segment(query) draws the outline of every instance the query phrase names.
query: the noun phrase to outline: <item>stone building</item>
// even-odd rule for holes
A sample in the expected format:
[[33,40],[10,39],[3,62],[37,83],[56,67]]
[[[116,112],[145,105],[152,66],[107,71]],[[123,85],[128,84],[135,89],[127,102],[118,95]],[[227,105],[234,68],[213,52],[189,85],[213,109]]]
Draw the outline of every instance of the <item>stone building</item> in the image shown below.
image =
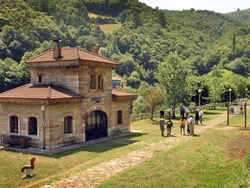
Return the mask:
[[112,89],[112,69],[118,69],[120,63],[97,55],[95,50],[91,53],[77,48],[63,49],[58,42],[52,49],[26,62],[31,71],[31,83],[2,93],[0,95],[0,134],[4,134],[7,138],[11,135],[20,135],[30,137],[29,146],[41,149],[51,150],[57,148],[87,141],[116,134],[130,131],[130,123],[131,101],[137,97],[137,94]]

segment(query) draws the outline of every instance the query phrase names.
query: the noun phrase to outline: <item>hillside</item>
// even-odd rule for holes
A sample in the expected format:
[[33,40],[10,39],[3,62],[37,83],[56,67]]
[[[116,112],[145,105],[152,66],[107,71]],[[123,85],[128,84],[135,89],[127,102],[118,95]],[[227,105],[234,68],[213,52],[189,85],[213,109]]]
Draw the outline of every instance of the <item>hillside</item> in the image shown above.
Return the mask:
[[57,38],[63,40],[62,45],[66,47],[77,47],[90,50],[90,43],[99,43],[99,55],[113,59],[121,63],[120,69],[115,71],[119,76],[123,77],[127,85],[137,89],[139,88],[142,82],[151,85],[158,85],[157,75],[159,71],[159,66],[166,61],[170,53],[176,54],[186,64],[183,68],[197,77],[205,75],[214,69],[216,65],[238,74],[247,75],[249,72],[250,60],[250,26],[226,15],[204,10],[166,11],[159,11],[151,8],[142,3],[137,0],[66,0],[0,0],[0,76],[0,80],[4,87],[1,87],[0,92],[17,86],[29,81],[29,71],[25,66],[24,61],[37,55],[51,48],[52,44],[51,40]]
[[238,20],[243,23],[250,25],[250,9],[240,10],[239,9],[235,12],[233,12],[225,14],[226,15],[230,17]]

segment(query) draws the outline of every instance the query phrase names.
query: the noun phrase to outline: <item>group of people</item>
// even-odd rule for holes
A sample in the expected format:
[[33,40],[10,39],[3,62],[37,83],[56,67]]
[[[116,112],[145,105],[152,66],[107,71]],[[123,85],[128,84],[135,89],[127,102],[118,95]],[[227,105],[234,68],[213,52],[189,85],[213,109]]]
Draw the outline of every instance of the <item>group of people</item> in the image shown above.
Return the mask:
[[186,121],[184,117],[185,116],[181,116],[181,118],[179,122],[180,124],[180,132],[182,136],[182,132],[184,136],[185,134],[186,136],[185,132],[185,128],[186,122],[187,120],[187,134],[192,135],[194,135],[194,130],[195,120],[192,115],[188,115],[187,119]]
[[[194,135],[194,126],[195,124],[198,125],[198,121],[200,121],[200,125],[202,125],[202,121],[203,111],[198,107],[196,111],[195,112],[195,117],[194,119],[193,115],[189,115],[189,108],[184,109],[184,107],[181,107],[180,112],[181,118],[179,122],[180,124],[180,131],[181,135],[187,135],[185,134],[186,128],[186,123],[187,125],[187,134],[192,135]],[[173,116],[174,114],[173,109],[171,109],[169,115],[169,119],[166,124],[167,124],[167,128],[166,126],[167,132],[167,136],[170,136],[171,134],[171,130],[173,126],[173,122],[170,120],[175,116]],[[160,121],[159,119],[161,131],[161,135],[164,136],[165,126],[164,114],[163,108],[160,112]],[[186,115],[186,120],[185,117],[185,113]]]
[[[160,123],[161,135],[164,136],[165,127],[165,123],[164,116],[161,116],[159,121]],[[167,136],[171,136],[171,128],[172,130],[173,123],[169,117],[169,120],[166,122],[167,126],[166,125],[167,132]]]

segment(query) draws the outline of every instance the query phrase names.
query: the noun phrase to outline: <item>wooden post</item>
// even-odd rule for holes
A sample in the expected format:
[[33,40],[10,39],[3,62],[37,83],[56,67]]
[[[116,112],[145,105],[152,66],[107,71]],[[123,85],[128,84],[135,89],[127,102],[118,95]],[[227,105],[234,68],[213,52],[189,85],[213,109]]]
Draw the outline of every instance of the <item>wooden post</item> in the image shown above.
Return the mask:
[[227,126],[229,126],[229,113],[230,103],[228,103],[227,107],[228,105],[227,112]]
[[245,127],[247,127],[247,103],[246,101],[244,106],[245,110]]

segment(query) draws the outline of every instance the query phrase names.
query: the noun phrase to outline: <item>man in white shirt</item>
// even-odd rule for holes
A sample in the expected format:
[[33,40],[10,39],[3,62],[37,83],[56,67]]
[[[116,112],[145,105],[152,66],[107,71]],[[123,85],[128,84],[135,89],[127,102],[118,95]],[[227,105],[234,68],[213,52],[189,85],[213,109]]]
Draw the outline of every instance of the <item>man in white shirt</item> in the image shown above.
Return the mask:
[[189,120],[188,124],[189,122],[190,135],[194,136],[194,130],[195,118],[194,120],[193,115],[191,115],[189,119]]
[[199,109],[199,113],[198,111],[199,115],[200,125],[202,125],[202,119],[203,113],[201,109]]

